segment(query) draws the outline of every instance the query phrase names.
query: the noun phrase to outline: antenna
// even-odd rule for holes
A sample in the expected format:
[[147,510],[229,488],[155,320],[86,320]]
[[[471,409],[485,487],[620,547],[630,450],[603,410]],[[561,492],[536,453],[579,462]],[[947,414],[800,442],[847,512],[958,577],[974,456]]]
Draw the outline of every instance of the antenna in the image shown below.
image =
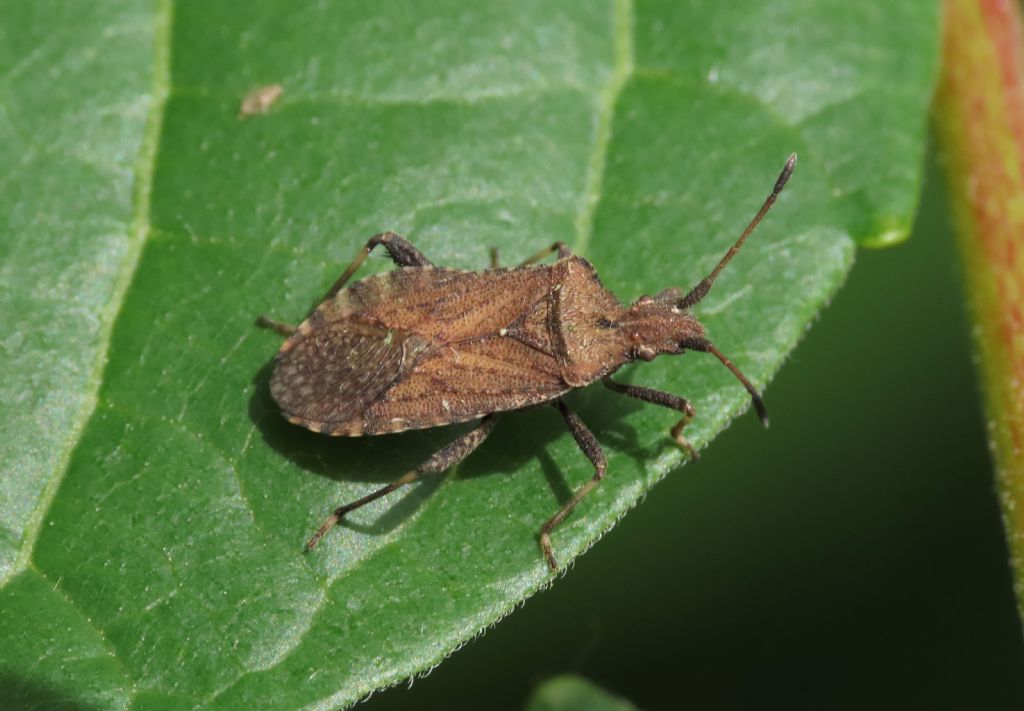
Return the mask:
[[736,377],[744,386],[750,395],[752,399],[754,407],[764,427],[768,428],[769,422],[767,410],[764,402],[760,394],[738,368],[720,351],[713,345],[708,343],[707,350],[718,358]]
[[726,253],[712,272],[698,283],[692,290],[677,303],[677,307],[681,309],[688,309],[701,301],[711,288],[717,276],[731,260],[768,211],[773,205],[793,172],[797,159],[797,154],[793,153],[789,157],[777,179],[773,189],[758,212],[736,242]]

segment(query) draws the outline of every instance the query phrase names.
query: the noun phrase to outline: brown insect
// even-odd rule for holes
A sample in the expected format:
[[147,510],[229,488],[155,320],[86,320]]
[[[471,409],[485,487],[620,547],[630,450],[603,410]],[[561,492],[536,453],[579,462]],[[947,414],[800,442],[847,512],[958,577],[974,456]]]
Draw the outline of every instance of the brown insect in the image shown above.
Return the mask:
[[[372,237],[304,322],[295,328],[260,316],[259,323],[289,337],[279,350],[270,389],[287,420],[316,432],[337,436],[378,435],[476,420],[480,423],[388,486],[336,509],[306,543],[309,550],[347,513],[431,473],[441,472],[464,459],[488,437],[497,422],[496,413],[550,402],[559,410],[576,442],[594,466],[594,475],[542,526],[538,541],[551,570],[558,569],[549,535],[605,476],[606,458],[594,435],[562,399],[563,394],[599,380],[614,392],[682,412],[682,417],[670,430],[672,438],[693,457],[697,456],[682,432],[696,412],[686,399],[666,392],[615,382],[610,375],[627,363],[690,350],[713,353],[745,386],[764,425],[768,416],[760,395],[739,369],[706,338],[703,327],[688,310],[704,298],[714,282],[776,200],[795,167],[795,153],[787,161],[764,205],[712,272],[685,295],[674,287],[624,306],[601,283],[592,265],[559,241],[513,268],[498,268],[494,250],[491,270],[469,271],[436,267],[405,238],[389,232]],[[344,286],[374,248],[382,244],[399,268]],[[558,260],[548,265],[534,264],[554,251]]]

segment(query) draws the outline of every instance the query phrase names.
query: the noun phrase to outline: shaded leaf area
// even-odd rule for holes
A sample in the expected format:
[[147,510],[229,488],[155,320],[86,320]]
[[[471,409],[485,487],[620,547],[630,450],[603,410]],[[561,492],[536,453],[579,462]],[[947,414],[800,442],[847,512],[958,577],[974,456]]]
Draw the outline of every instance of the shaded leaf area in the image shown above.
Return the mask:
[[[430,666],[551,580],[536,545],[537,530],[591,471],[551,407],[504,416],[491,439],[456,471],[361,509],[308,556],[301,544],[331,506],[366,493],[419,463],[462,428],[353,440],[320,437],[283,422],[266,387],[279,338],[252,326],[259,312],[298,321],[369,235],[387,228],[407,235],[437,264],[480,267],[494,245],[509,263],[565,238],[594,261],[607,285],[626,299],[703,277],[758,207],[790,150],[802,153],[797,176],[774,212],[699,310],[714,340],[762,386],[850,268],[855,242],[887,242],[910,225],[924,143],[923,118],[934,68],[936,17],[930,2],[905,3],[884,13],[839,2],[771,4],[563,3],[555,9],[540,1],[507,5],[449,3],[307,6],[268,1],[249,14],[194,1],[176,4],[171,49],[173,84],[163,120],[145,247],[115,325],[97,409],[78,444],[26,569],[6,587],[5,615],[30,607],[77,612],[76,643],[90,651],[107,694],[136,707],[337,707]],[[575,394],[571,401],[609,451],[609,477],[554,537],[563,563],[585,550],[682,458],[664,436],[675,417],[598,390]],[[684,393],[699,409],[691,440],[702,447],[748,404],[743,390],[717,362],[692,355],[626,371],[623,379]],[[8,663],[24,682],[65,689],[57,662],[70,646],[52,644],[50,667],[8,651]],[[254,86],[282,83],[285,94],[267,115],[239,121],[238,104]],[[100,693],[83,682],[75,699]]]
[[22,567],[33,544],[41,518],[95,402],[111,323],[123,291],[124,276],[138,254],[139,237],[133,203],[134,166],[142,149],[148,111],[153,104],[153,44],[157,24],[153,6],[122,7],[54,0],[35,3],[0,2],[0,151],[2,158],[0,217],[0,389],[0,582]]
[[525,711],[635,711],[636,706],[623,699],[613,695],[581,677],[568,675],[553,678],[540,685],[528,701]]

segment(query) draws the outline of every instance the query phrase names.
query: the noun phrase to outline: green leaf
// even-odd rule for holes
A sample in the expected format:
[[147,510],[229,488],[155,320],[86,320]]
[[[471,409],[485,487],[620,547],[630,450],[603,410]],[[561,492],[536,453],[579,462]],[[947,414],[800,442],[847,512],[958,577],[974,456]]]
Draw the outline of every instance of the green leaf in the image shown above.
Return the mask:
[[[782,199],[697,311],[717,344],[762,387],[849,270],[855,244],[886,244],[907,234],[919,190],[925,113],[936,65],[937,10],[925,0],[878,8],[835,0],[765,3],[522,3],[253,4],[243,13],[225,4],[187,2],[105,10],[64,3],[5,6],[4,66],[4,146],[9,156],[3,250],[4,396],[2,499],[4,580],[0,606],[0,689],[21,700],[138,707],[339,706],[429,667],[552,580],[535,544],[538,528],[592,472],[551,407],[506,415],[486,444],[455,471],[366,506],[306,556],[301,544],[332,507],[376,488],[422,461],[465,427],[363,439],[328,439],[285,423],[268,397],[267,384],[279,338],[252,325],[260,312],[295,322],[321,296],[369,235],[387,228],[405,234],[437,264],[482,267],[492,245],[511,263],[560,238],[593,261],[606,285],[626,300],[672,285],[687,287],[707,273],[758,208],[789,151],[800,152],[800,166]],[[609,454],[609,476],[553,536],[562,563],[583,551],[684,458],[665,435],[674,415],[600,390],[586,390],[569,398]],[[715,359],[694,355],[627,368],[622,379],[687,395],[699,411],[687,435],[701,447],[749,404],[743,389]],[[250,89],[273,82],[285,91],[267,115],[239,119],[239,104]],[[364,273],[389,268],[386,259],[373,259]]]
[[87,3],[47,2],[2,2],[4,22],[0,32],[0,150],[5,171],[0,183],[0,321],[5,325],[0,341],[0,400],[4,408],[0,446],[0,582],[25,566],[37,529],[94,405],[111,329],[145,236],[147,199],[156,139],[155,105],[165,79],[155,83],[153,53],[162,18],[150,8],[94,7]]
[[571,675],[565,675],[550,679],[539,686],[527,704],[526,711],[635,711],[636,707],[627,701],[614,696],[583,678]]

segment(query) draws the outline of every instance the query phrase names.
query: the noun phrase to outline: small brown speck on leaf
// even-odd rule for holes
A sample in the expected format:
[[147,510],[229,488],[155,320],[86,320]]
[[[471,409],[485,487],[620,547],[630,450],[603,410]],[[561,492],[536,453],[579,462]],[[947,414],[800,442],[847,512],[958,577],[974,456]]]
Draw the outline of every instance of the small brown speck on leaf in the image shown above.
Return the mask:
[[283,95],[284,87],[280,84],[271,84],[252,89],[244,98],[240,107],[238,117],[242,119],[257,115],[266,114],[274,103]]

